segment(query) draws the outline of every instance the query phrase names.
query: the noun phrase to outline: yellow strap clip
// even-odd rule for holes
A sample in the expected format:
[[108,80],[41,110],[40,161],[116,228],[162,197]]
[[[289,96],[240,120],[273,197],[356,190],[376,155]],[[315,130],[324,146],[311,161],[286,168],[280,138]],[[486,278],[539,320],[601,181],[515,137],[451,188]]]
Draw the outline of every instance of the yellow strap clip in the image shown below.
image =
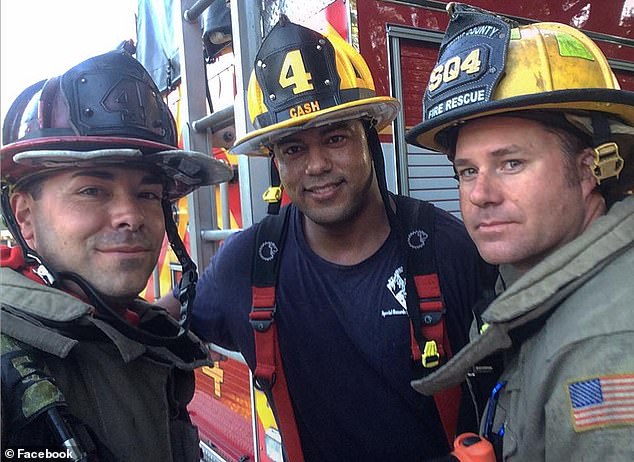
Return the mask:
[[440,356],[438,352],[437,342],[433,340],[430,340],[425,343],[424,350],[422,354],[422,361],[423,367],[428,368],[432,368],[438,366],[440,360]]
[[273,203],[280,202],[282,197],[282,188],[279,186],[270,186],[263,194],[262,198],[265,202],[269,203]]
[[613,142],[608,142],[594,148],[594,159],[592,171],[593,174],[597,180],[598,184],[600,184],[602,180],[613,177],[618,177],[624,166],[624,160],[620,155],[618,145]]

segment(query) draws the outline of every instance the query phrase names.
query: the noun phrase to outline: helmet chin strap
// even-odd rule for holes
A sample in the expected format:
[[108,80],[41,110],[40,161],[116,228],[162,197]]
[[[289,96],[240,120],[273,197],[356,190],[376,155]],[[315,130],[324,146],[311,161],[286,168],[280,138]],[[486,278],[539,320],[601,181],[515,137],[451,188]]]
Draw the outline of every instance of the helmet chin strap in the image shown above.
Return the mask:
[[395,213],[391,205],[390,198],[390,194],[388,190],[385,169],[383,152],[376,127],[370,121],[366,121],[364,124],[369,149],[371,154],[374,167],[376,174],[379,190],[381,195],[391,228],[395,230],[398,225]]
[[171,204],[167,199],[163,199],[162,203],[168,239],[183,268],[183,276],[180,283],[179,300],[181,304],[181,311],[180,328],[178,334],[174,336],[157,335],[130,324],[105,301],[103,296],[83,277],[73,272],[55,272],[45,263],[43,258],[28,245],[21,233],[9,201],[9,185],[2,186],[1,201],[2,214],[9,230],[20,246],[26,261],[37,265],[35,272],[42,278],[46,285],[60,289],[62,281],[71,281],[77,285],[96,309],[98,317],[105,319],[127,337],[131,339],[148,345],[169,347],[176,344],[187,334],[197,278],[196,266],[190,258],[180,237],[173,219],[171,209]]
[[43,258],[28,245],[21,233],[20,228],[10,205],[9,194],[10,185],[3,185],[1,196],[1,208],[3,217],[7,227],[20,246],[26,262],[29,263],[35,263],[36,267],[35,272],[46,284],[53,287],[57,287],[58,279],[58,275],[49,268],[44,262]]
[[182,276],[179,285],[178,299],[181,305],[179,323],[181,327],[181,331],[187,331],[191,321],[191,313],[195,296],[195,289],[198,277],[197,268],[187,251],[182,240],[178,234],[178,230],[173,218],[171,202],[164,197],[162,203],[166,233],[170,244],[182,268]]
[[154,334],[146,330],[137,327],[129,323],[106,302],[103,297],[91,284],[78,274],[71,272],[59,272],[60,281],[65,280],[71,281],[77,285],[84,293],[91,303],[97,310],[97,317],[105,320],[125,336],[133,340],[147,345],[154,346],[168,347],[177,345],[180,341],[188,332],[186,329],[180,328],[178,334],[174,336],[166,336]]

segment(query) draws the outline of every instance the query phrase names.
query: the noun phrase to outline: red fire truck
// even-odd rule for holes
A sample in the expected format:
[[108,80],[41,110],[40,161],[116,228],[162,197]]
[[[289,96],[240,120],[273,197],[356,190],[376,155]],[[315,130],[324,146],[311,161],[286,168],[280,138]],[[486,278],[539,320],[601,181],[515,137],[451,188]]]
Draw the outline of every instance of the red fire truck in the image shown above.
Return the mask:
[[[458,193],[452,169],[445,157],[407,144],[404,137],[406,130],[421,121],[421,100],[448,20],[445,1],[417,0],[195,0],[165,1],[139,0],[137,56],[151,72],[177,115],[184,147],[210,153],[229,162],[234,168],[234,179],[228,184],[199,191],[179,203],[176,209],[179,229],[189,244],[192,255],[201,270],[229,234],[258,221],[266,214],[266,205],[261,196],[269,184],[268,159],[230,156],[226,150],[236,138],[251,129],[246,112],[245,94],[256,51],[263,37],[284,13],[293,21],[321,30],[331,26],[357,48],[366,59],[374,77],[377,93],[396,97],[403,102],[403,110],[392,126],[380,133],[384,151],[389,189],[428,201],[459,216]],[[254,389],[250,374],[240,355],[212,346],[221,357],[212,368],[198,370],[196,393],[189,410],[199,428],[205,461],[282,461],[281,440],[271,412],[263,395]],[[505,2],[493,0],[472,0],[467,3],[506,15],[521,24],[539,21],[563,22],[581,29],[597,42],[607,56],[623,88],[634,91],[634,0],[538,0],[530,2]],[[180,270],[175,257],[166,249],[145,294],[150,299],[166,294],[178,279]]]

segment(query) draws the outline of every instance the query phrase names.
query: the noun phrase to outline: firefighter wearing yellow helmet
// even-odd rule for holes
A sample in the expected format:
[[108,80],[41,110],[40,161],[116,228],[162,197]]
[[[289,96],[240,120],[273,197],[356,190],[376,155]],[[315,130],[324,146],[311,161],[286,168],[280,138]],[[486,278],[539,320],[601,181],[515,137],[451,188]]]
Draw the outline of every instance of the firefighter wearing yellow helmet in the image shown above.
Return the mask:
[[[400,105],[394,98],[377,95],[367,66],[360,54],[334,33],[322,34],[282,18],[265,38],[256,57],[249,91],[249,114],[256,128],[236,143],[233,153],[272,156],[291,204],[226,241],[200,278],[191,328],[205,340],[240,350],[254,374],[256,384],[267,393],[276,417],[287,461],[358,460],[418,460],[448,453],[448,433],[454,433],[457,419],[462,427],[477,428],[472,402],[457,416],[462,390],[457,387],[439,403],[413,392],[409,381],[431,370],[466,343],[470,317],[465,314],[486,288],[492,289],[495,269],[482,263],[458,218],[421,201],[387,192],[379,132],[395,118]],[[427,300],[428,313],[421,313],[420,299]],[[398,421],[398,432],[385,431]]]
[[[249,117],[255,129],[237,141],[231,149],[231,153],[255,156],[270,156],[273,152],[271,148],[275,141],[304,130],[351,119],[366,120],[371,127],[368,133],[380,131],[392,122],[400,109],[400,103],[392,97],[376,95],[373,79],[368,67],[362,56],[333,30],[326,36],[307,28],[292,23],[284,16],[265,39],[257,54],[247,91],[247,100]],[[277,213],[282,194],[276,162],[271,164],[271,187],[264,193],[264,200],[269,203],[269,213]],[[384,184],[383,157],[378,144],[372,151],[379,182]]]
[[634,355],[634,318],[631,311],[634,294],[630,273],[634,265],[634,215],[632,142],[634,138],[634,93],[621,89],[606,59],[596,44],[578,29],[559,23],[537,23],[520,27],[492,13],[461,4],[449,4],[450,21],[423,98],[423,121],[408,132],[408,142],[446,153],[452,162],[458,179],[462,217],[484,260],[501,266],[497,298],[474,320],[473,339],[462,355],[424,379],[413,382],[414,389],[428,395],[461,379],[481,360],[502,349],[506,367],[491,395],[480,433],[493,444],[497,460],[629,460],[634,452]]

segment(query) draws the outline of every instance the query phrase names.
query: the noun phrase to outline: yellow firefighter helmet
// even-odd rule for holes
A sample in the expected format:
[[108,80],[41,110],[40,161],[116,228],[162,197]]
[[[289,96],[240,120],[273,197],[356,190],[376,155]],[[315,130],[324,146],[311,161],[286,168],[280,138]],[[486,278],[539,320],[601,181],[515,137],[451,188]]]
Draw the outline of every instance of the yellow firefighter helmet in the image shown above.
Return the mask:
[[453,138],[451,129],[468,120],[495,114],[531,110],[558,111],[568,113],[582,113],[599,112],[634,127],[634,92],[621,90],[606,58],[597,45],[582,32],[568,25],[546,22],[514,27],[502,18],[479,9],[459,4],[449,4],[448,9],[451,19],[441,47],[437,64],[433,70],[423,100],[423,121],[408,132],[406,138],[409,143],[447,153]]
[[292,133],[313,127],[344,120],[364,118],[371,119],[379,131],[396,118],[400,105],[396,99],[385,96],[377,96],[370,71],[362,56],[333,30],[325,35],[291,22],[283,16],[264,40],[257,54],[247,93],[249,116],[256,130],[248,133],[232,147],[231,153],[264,156],[269,155],[269,146],[275,141]]

